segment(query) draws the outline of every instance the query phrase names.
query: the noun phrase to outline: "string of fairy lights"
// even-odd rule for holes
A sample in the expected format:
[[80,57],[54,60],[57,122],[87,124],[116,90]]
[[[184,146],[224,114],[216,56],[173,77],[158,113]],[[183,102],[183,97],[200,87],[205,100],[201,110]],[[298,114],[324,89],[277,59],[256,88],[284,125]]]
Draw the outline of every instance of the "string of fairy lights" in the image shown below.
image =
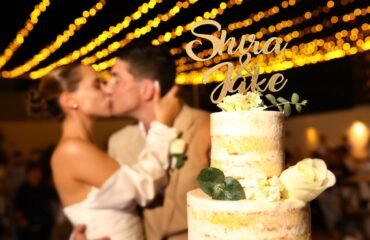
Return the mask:
[[[275,28],[273,24],[267,28],[263,28],[256,34],[258,39],[262,38],[264,34],[269,35],[280,31],[284,26],[291,27],[295,25],[318,16],[321,12],[328,13],[335,5],[334,1],[329,0],[325,6],[321,6],[311,12],[306,12],[303,17],[298,17],[292,20],[288,20],[277,24]],[[318,24],[312,27],[308,27],[301,31],[294,31],[286,35],[280,35],[279,37],[283,38],[287,43],[294,39],[301,38],[305,35],[322,31],[324,27],[330,27],[334,24],[338,23],[338,17],[333,16],[330,21],[326,21],[322,24]],[[193,61],[188,57],[179,58],[178,65],[178,72],[189,71],[190,69],[194,69],[215,64],[230,57],[226,52],[221,57],[217,57],[213,60],[204,62],[196,62],[190,65],[184,65],[185,61],[180,61],[186,59]],[[264,12],[260,12],[257,14],[253,14],[247,19],[243,23],[239,22],[235,23],[229,25],[228,30],[232,31],[240,26],[250,26],[255,21],[259,21],[264,17],[268,17],[279,12],[279,8],[276,6]],[[366,13],[366,9],[356,9],[351,13],[343,15],[343,22],[353,21],[356,17],[361,15],[365,17]],[[113,65],[115,61],[111,59],[99,64],[93,65],[96,70],[101,71]],[[286,8],[290,6],[294,6],[297,2],[294,0],[284,1],[281,4],[282,8]],[[355,1],[349,0],[347,1],[342,1],[338,4],[345,6]],[[207,53],[199,56],[203,57],[207,54],[211,54],[212,48],[204,51]],[[196,21],[203,20],[199,16],[194,22]],[[177,83],[182,83],[184,82],[178,79]],[[189,76],[189,79],[194,79],[194,76]],[[157,39],[152,41],[154,45]],[[266,42],[262,40],[261,45]],[[173,55],[177,52],[172,51]],[[184,45],[181,50],[183,52]]]
[[[355,20],[358,17],[363,17],[367,16],[370,12],[370,7],[366,7],[368,8],[356,9],[349,13],[345,14],[340,18],[336,17],[331,17],[329,21],[324,21],[324,24],[316,24],[313,26],[309,26],[299,31],[295,30],[289,33],[278,36],[283,39],[284,41],[289,43],[291,41],[298,38],[301,38],[309,34],[314,34],[323,31],[325,28],[332,27],[341,23],[346,23],[346,22]],[[188,71],[196,68],[200,68],[204,66],[207,66],[218,63],[219,61],[229,59],[229,54],[225,53],[218,58],[217,58],[203,62],[198,62],[187,64],[186,63],[193,60],[188,57],[181,58],[177,63],[179,72]],[[212,53],[213,49],[209,49],[202,51],[199,55],[200,58],[204,58]],[[260,45],[264,45],[266,41],[261,41]],[[260,38],[255,34],[257,39]],[[239,56],[236,54],[237,58]]]
[[[153,29],[157,28],[161,22],[167,22],[171,18],[179,13],[181,9],[185,9],[189,7],[189,5],[196,3],[199,0],[186,0],[182,2],[178,1],[172,9],[164,14],[159,14],[153,19],[147,22],[146,26],[140,28],[136,28],[133,32],[128,33],[125,38],[120,41],[116,41],[108,45],[108,47],[101,50],[96,53],[91,57],[89,57],[82,59],[82,62],[86,64],[91,64],[100,59],[107,56],[112,53],[125,46],[133,40],[139,38],[144,35],[148,33]],[[90,42],[91,47],[91,51],[86,51],[86,54],[82,52],[82,47],[79,51],[75,51],[67,56],[43,68],[37,70],[30,73],[30,78],[34,79],[38,79],[46,74],[55,67],[73,62],[90,52],[94,49],[100,44],[94,42]],[[153,1],[162,2],[162,0],[150,0]]]
[[[267,19],[279,13],[281,9],[277,6],[275,6],[265,11],[261,11],[257,13],[253,13],[247,18],[241,21],[234,22],[229,24],[228,25],[226,29],[227,33],[231,33],[235,30],[252,26],[254,22],[255,23],[260,21],[263,19]],[[289,1],[284,1],[280,4],[282,8],[287,8],[295,6],[297,3],[297,1],[293,0]],[[184,52],[186,43],[184,45],[178,48],[173,48],[170,50],[173,55],[177,55],[182,53]],[[293,20],[289,20],[285,21],[285,20],[280,23],[276,24],[278,26],[282,28],[286,27],[290,27],[294,25],[292,25]],[[263,26],[259,32],[263,33],[264,34],[268,31]],[[215,32],[211,34],[214,35],[218,35],[219,33],[220,32]],[[179,59],[179,63],[180,62],[184,61],[181,59]],[[156,44],[155,40],[153,40],[153,44]]]
[[[126,16],[122,21],[114,26],[110,26],[108,30],[104,31],[97,37],[93,39],[88,43],[79,49],[74,51],[56,62],[45,67],[41,75],[36,74],[34,78],[38,78],[44,75],[55,67],[73,62],[81,57],[86,55],[102,44],[109,39],[120,33],[123,30],[130,26],[131,22],[139,19],[149,11],[149,9],[153,9],[157,4],[162,2],[162,0],[150,0],[150,1],[139,6],[137,10],[129,16]],[[30,61],[23,65],[10,71],[4,71],[0,74],[6,78],[13,78],[19,76],[24,73],[28,71],[39,64],[38,57],[34,56]],[[96,10],[97,9],[93,8],[88,11],[83,11],[83,16],[80,21],[86,23],[86,19],[89,15],[96,15]],[[51,53],[49,49],[45,48],[39,52],[44,53],[41,58],[45,59],[49,57]],[[103,7],[100,1],[95,7],[99,9]],[[69,39],[60,38],[66,41]],[[67,36],[70,35],[67,30]]]
[[170,31],[167,32],[159,36],[156,39],[152,40],[153,45],[159,45],[165,42],[169,42],[169,41],[182,36],[184,33],[189,32],[197,21],[212,19],[214,19],[218,16],[222,15],[226,9],[230,9],[236,5],[238,5],[242,4],[243,0],[238,0],[236,1],[232,1],[224,2],[220,3],[219,7],[217,8],[213,8],[212,10],[204,12],[203,16],[204,17],[200,16],[195,17],[193,21],[185,25],[186,26],[179,25]]
[[25,23],[23,28],[19,30],[14,39],[5,49],[1,56],[0,57],[0,69],[9,61],[14,54],[17,49],[23,44],[25,39],[34,28],[34,27],[38,22],[39,16],[44,12],[45,12],[50,5],[50,1],[48,0],[42,0],[39,4],[35,6],[33,11],[31,13],[29,18]]
[[[163,42],[168,42],[178,37],[191,30],[196,22],[203,20],[214,19],[218,16],[223,15],[226,9],[230,9],[235,6],[242,4],[243,0],[228,0],[230,1],[220,3],[218,8],[214,8],[209,11],[203,12],[203,16],[199,16],[195,17],[193,21],[184,25],[179,25],[172,29],[173,30],[161,35],[152,41],[152,45],[159,45],[165,43]],[[94,69],[98,71],[102,71],[114,65],[116,59],[112,58],[112,59],[107,60],[98,64],[93,65]],[[275,6],[266,11],[262,17],[261,15],[260,20],[264,17],[268,17],[276,14],[279,12],[279,8]],[[298,2],[295,0],[290,0],[288,4],[289,6],[293,6]],[[171,51],[174,55],[174,51],[172,48]]]
[[[244,0],[229,0],[228,2],[224,2],[220,3],[219,8],[214,8],[209,12],[212,12],[208,15],[204,13],[204,17],[199,17],[201,16],[196,17],[193,21],[188,24],[184,25],[186,26],[179,25],[174,28],[178,30],[178,31],[172,34],[169,32],[159,36],[158,39],[162,39],[162,40],[167,42],[171,40],[171,38],[173,39],[178,35],[180,36],[185,32],[189,31],[195,23],[197,21],[199,21],[205,19],[212,19],[216,18],[217,15],[221,15],[225,12],[222,10],[228,6],[229,9],[236,5],[240,5],[243,1]],[[97,60],[102,59],[97,57],[91,61],[83,63],[93,64],[94,69],[97,71],[102,71],[114,65],[115,61],[114,57],[110,59],[105,61],[98,64],[94,64],[92,63],[95,63]],[[124,42],[126,38],[121,41],[121,47],[124,47],[128,42]],[[135,37],[139,39],[140,36]]]
[[98,11],[102,10],[106,3],[106,0],[99,0],[93,7],[88,10],[83,11],[82,15],[74,20],[63,33],[58,35],[54,41],[46,47],[41,50],[24,64],[20,66],[8,71],[4,71],[1,73],[2,77],[7,78],[12,78],[17,77],[30,70],[39,64],[46,59],[53,53],[57,50],[72,37],[74,36],[76,32],[82,28],[82,26],[86,24],[88,20],[88,18],[92,17],[96,15]]
[[[370,50],[370,26],[367,22],[356,26],[350,25],[357,20],[363,21],[370,13],[370,6],[352,9],[346,7],[355,2],[354,0],[326,0],[313,10],[307,11],[297,17],[280,20],[261,27],[256,32],[245,35],[254,35],[261,48],[269,36],[281,38],[285,42],[295,42],[279,54],[258,55],[251,58],[250,64],[260,67],[260,73],[269,73],[316,63],[351,55]],[[63,33],[59,34],[53,41],[23,64],[9,70],[3,70],[0,74],[4,78],[28,77],[32,79],[38,79],[56,67],[79,60],[83,63],[91,65],[98,71],[104,71],[114,65],[115,58],[105,59],[110,55],[131,42],[146,35],[198,2],[200,0],[186,0],[178,1],[166,12],[157,14],[141,26],[135,27],[133,31],[125,33],[125,37],[119,41],[113,41],[105,47],[98,50],[98,47],[122,32],[164,0],[150,0],[144,3],[134,12],[115,25],[111,25],[86,44],[63,57],[41,68],[34,70],[39,64],[47,59],[64,44],[74,37],[75,33],[102,9],[106,4],[106,0],[99,0],[93,7],[82,12],[82,15],[74,20]],[[187,56],[183,56],[186,43],[180,43],[181,47],[172,47],[171,52],[176,58],[179,73],[176,82],[180,84],[201,84],[204,73],[211,67],[223,61],[229,61],[233,63],[235,68],[232,74],[236,74],[237,67],[241,64],[238,59],[240,53],[231,54],[223,53],[209,60],[201,62],[196,62]],[[188,23],[175,26],[169,31],[161,33],[152,39],[152,45],[161,45],[182,37],[185,33],[189,32],[198,21],[216,19],[232,8],[243,4],[243,0],[228,0],[220,3],[217,7],[213,7],[196,17]],[[231,34],[237,30],[249,28],[254,24],[283,13],[284,9],[296,7],[303,0],[284,0],[265,10],[253,13],[239,21],[226,23],[226,33]],[[44,12],[50,4],[49,0],[42,0],[34,9],[24,26],[0,56],[0,69],[9,61],[38,22],[39,15]],[[222,68],[210,77],[206,82],[221,81],[225,79],[225,73]],[[206,58],[212,54],[212,49],[201,49],[197,51],[197,46],[193,50],[198,57]],[[335,32],[324,38],[312,38],[328,29],[336,28]],[[347,13],[340,15],[330,13],[338,6],[343,6],[347,9]],[[316,19],[323,14],[325,18],[319,22],[310,20]],[[301,41],[310,34],[311,40],[306,42]],[[285,33],[287,29],[295,27],[292,31]],[[212,34],[217,36],[221,33],[217,31]],[[344,25],[351,28],[346,30]],[[280,33],[284,30],[284,34]]]
[[[291,28],[297,25],[313,19],[319,15],[324,12],[329,13],[333,8],[335,4],[334,1],[329,0],[325,6],[318,6],[315,10],[306,12],[301,16],[295,17],[297,18],[283,20],[278,23],[269,25],[268,27],[262,27],[256,32],[254,34],[257,40],[261,39],[265,36],[276,34],[285,29]],[[229,34],[236,30],[249,27],[256,21],[266,14],[263,12],[259,12],[258,14],[254,14],[247,19],[246,20],[230,23],[226,29],[227,33]],[[299,31],[295,31],[289,34],[279,35],[279,37],[283,39],[287,42],[291,41],[293,38],[302,37]],[[180,54],[184,52],[185,46],[180,47],[182,48],[172,48],[171,51],[172,54],[176,55]],[[205,49],[198,53],[199,57],[203,58],[211,53],[212,49]],[[177,60],[177,64],[184,64],[192,60],[187,57],[182,57]],[[302,32],[306,33],[310,30],[314,32],[319,32],[321,28],[320,24],[317,24],[317,26],[311,29],[307,28]],[[284,1],[280,4],[283,8],[287,8],[290,6],[288,1]],[[329,20],[333,23],[338,23],[338,17],[334,16]],[[344,6],[354,2],[354,0],[350,0],[350,2],[343,2],[339,3]],[[278,8],[276,9],[270,9],[269,12],[278,12]],[[354,11],[358,15],[359,8]],[[211,34],[214,35],[218,35],[218,31]],[[361,14],[366,13],[366,9],[365,8]],[[324,26],[328,25],[328,22],[325,22]],[[256,18],[257,15],[260,15],[260,17]],[[354,19],[351,17],[352,21]]]
[[[354,28],[350,30],[342,30],[337,32],[332,36],[325,39],[316,39],[310,42],[292,46],[286,49],[281,53],[277,55],[259,55],[251,59],[250,64],[260,67],[260,74],[286,70],[291,68],[304,66],[304,65],[327,61],[334,59],[343,57],[370,50],[370,24],[364,23],[358,28]],[[176,80],[178,84],[201,84],[204,73],[210,68],[204,67],[198,70],[193,70],[189,72],[183,72],[179,74]],[[224,69],[220,69],[220,71],[216,71],[207,81],[208,82],[222,81],[225,77]],[[237,61],[232,61],[236,69],[239,65],[241,64]],[[221,57],[215,57],[215,62],[219,64]],[[233,74],[234,75],[237,73],[235,68]]]
[[[145,26],[141,28],[137,28],[132,32],[128,33],[126,37],[122,40],[120,42],[116,42],[112,43],[112,45],[116,44],[118,47],[118,43],[120,44],[119,47],[120,48],[124,47],[134,39],[140,38],[142,36],[150,32],[153,28],[157,28],[161,22],[165,23],[173,17],[177,15],[183,9],[187,9],[191,4],[195,4],[199,0],[191,0],[189,1],[187,0],[182,2],[177,2],[175,6],[168,12],[164,14],[159,14],[153,19],[148,21]],[[88,64],[93,64],[98,60],[102,58],[107,56],[113,52],[109,50],[109,45],[108,47],[98,52],[93,56],[88,58],[83,59],[83,63]]]

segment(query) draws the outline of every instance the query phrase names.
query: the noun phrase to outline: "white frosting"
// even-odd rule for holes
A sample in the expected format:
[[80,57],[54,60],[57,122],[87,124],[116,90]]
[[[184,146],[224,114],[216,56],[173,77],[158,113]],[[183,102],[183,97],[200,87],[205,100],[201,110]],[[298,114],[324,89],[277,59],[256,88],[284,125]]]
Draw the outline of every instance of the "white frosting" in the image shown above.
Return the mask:
[[302,208],[306,206],[305,202],[297,200],[284,200],[272,202],[268,201],[243,200],[235,201],[230,201],[214,200],[199,189],[195,189],[187,193],[187,202],[190,207],[194,209],[204,210],[209,209],[213,211],[219,209],[226,212],[242,212],[248,214],[264,212],[270,212],[279,211],[284,212],[293,209]]
[[294,228],[287,231],[283,230],[277,231],[263,231],[269,228],[269,226],[266,226],[262,223],[256,222],[255,225],[259,231],[251,231],[245,228],[241,228],[236,231],[234,230],[228,231],[216,225],[194,219],[190,219],[188,222],[189,231],[188,234],[188,240],[206,240],[208,239],[217,240],[268,240],[286,239],[293,240],[311,240],[311,235],[305,233],[306,227],[299,224]]
[[282,172],[284,161],[284,148],[282,139],[283,135],[283,121],[284,117],[282,113],[271,111],[237,111],[235,112],[220,112],[211,114],[211,134],[212,138],[211,157],[211,166],[221,169],[226,176],[231,176],[239,180],[243,187],[248,186],[248,181],[267,176],[277,176]]
[[[232,176],[238,179],[243,186],[247,186],[249,181],[264,177],[271,175],[266,173],[265,167],[276,166],[275,175],[278,175],[283,166],[282,165],[282,157],[280,151],[272,151],[274,152],[254,153],[247,153],[239,155],[230,155],[226,153],[211,153],[211,167],[219,168],[223,171],[226,176]],[[264,165],[261,159],[266,161]]]
[[211,114],[211,136],[223,135],[236,136],[243,136],[270,137],[279,141],[281,141],[281,137],[283,132],[283,124],[284,117],[281,112],[271,111],[237,111],[233,112],[219,112]]
[[285,200],[272,202],[266,201],[245,200],[235,201],[227,201],[213,200],[199,189],[189,192],[187,196],[188,206],[188,210],[189,240],[214,239],[226,240],[243,239],[251,239],[256,240],[261,239],[310,239],[310,227],[309,210],[308,206],[305,202],[294,200]]

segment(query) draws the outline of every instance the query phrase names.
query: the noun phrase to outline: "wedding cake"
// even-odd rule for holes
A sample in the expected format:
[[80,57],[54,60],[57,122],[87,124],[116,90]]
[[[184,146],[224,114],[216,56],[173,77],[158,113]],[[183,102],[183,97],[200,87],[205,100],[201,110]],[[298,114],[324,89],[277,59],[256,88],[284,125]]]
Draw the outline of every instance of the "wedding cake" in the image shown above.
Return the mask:
[[[211,137],[212,141],[211,154],[211,166],[197,177],[202,188],[187,192],[189,240],[215,239],[228,240],[288,239],[301,240],[311,239],[311,223],[309,202],[316,197],[323,191],[335,183],[335,176],[327,169],[324,160],[314,159],[305,159],[284,171],[284,147],[283,143],[284,131],[283,124],[285,115],[279,111],[267,111],[259,93],[249,92],[245,95],[238,94],[226,97],[218,106],[224,111],[211,114]],[[242,190],[239,198],[233,199],[233,191],[237,190],[238,183]],[[297,98],[293,104],[305,105],[305,102],[298,103]],[[291,103],[284,100],[284,106]],[[274,99],[275,106],[280,106]]]

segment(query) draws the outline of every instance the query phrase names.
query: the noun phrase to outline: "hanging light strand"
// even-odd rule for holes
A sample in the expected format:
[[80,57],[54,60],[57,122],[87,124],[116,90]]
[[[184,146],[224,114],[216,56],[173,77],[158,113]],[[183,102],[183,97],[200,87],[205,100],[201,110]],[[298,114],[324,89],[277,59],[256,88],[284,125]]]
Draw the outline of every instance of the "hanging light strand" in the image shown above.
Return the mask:
[[[284,1],[280,4],[281,6],[282,7],[276,6],[272,7],[269,9],[265,11],[261,11],[257,13],[253,13],[247,18],[242,21],[239,21],[228,24],[227,28],[225,30],[229,33],[230,33],[236,30],[248,27],[249,28],[255,23],[260,21],[263,19],[267,19],[279,13],[281,8],[285,8],[284,9],[292,7],[296,5],[299,1],[294,1],[290,0],[292,1]],[[181,47],[173,48],[170,50],[173,55],[177,55],[183,53],[185,48],[186,43],[184,43]],[[288,27],[292,27],[292,21],[294,24],[294,20],[285,20],[280,23],[281,24],[275,24],[285,28]],[[218,32],[217,31],[212,33],[212,35],[217,36]],[[316,9],[320,9],[324,7],[323,6],[320,6]],[[313,11],[319,13],[319,10],[315,10]],[[261,28],[261,30],[263,31],[264,28]],[[303,17],[297,17],[298,18],[296,19],[301,18]]]
[[79,30],[86,24],[89,18],[94,16],[105,6],[106,2],[105,0],[99,0],[93,7],[88,10],[83,11],[82,15],[74,20],[63,33],[58,35],[55,40],[46,47],[41,50],[24,64],[20,66],[8,71],[4,71],[1,73],[2,77],[7,78],[14,78],[19,76],[30,70],[39,64],[60,48],[63,44],[69,41],[75,34]]
[[118,41],[111,44],[106,48],[94,54],[93,56],[85,58],[81,61],[85,64],[92,64],[100,59],[105,57],[125,46],[133,40],[139,38],[144,35],[152,31],[153,28],[157,28],[161,22],[166,22],[178,14],[183,9],[189,8],[190,4],[195,4],[199,0],[186,0],[182,2],[177,2],[175,6],[169,10],[166,14],[159,14],[153,19],[148,21],[145,26],[140,28],[136,28],[134,31],[127,34],[126,38],[119,42]]
[[171,30],[171,31],[165,33],[161,35],[156,39],[152,40],[153,45],[159,45],[177,38],[177,37],[181,37],[184,33],[189,32],[193,27],[196,22],[203,20],[214,19],[218,16],[222,15],[226,9],[230,9],[235,6],[237,5],[241,5],[243,2],[243,0],[231,0],[229,1],[220,3],[218,8],[214,8],[210,11],[206,11],[203,15],[204,16],[199,16],[195,17],[193,21],[183,26],[179,25]]
[[[220,3],[219,8],[213,8],[208,14],[204,13],[203,17],[199,16],[195,17],[193,21],[185,25],[178,25],[178,26],[174,28],[175,33],[171,34],[173,33],[168,32],[163,35],[161,35],[156,39],[162,39],[168,41],[177,37],[174,36],[181,36],[185,31],[189,31],[196,22],[205,19],[213,19],[217,17],[218,15],[222,15],[224,12],[224,10],[232,8],[233,6],[242,4],[243,0],[229,0],[228,2],[224,2]],[[96,64],[92,65],[96,71],[102,71],[114,65],[114,59],[109,59],[109,60]],[[157,40],[153,40],[152,44],[157,45],[161,43],[154,42]],[[176,32],[177,29],[177,34]]]
[[[323,13],[328,13],[334,8],[335,4],[333,1],[329,0],[325,6],[320,6],[312,11],[303,13],[303,16],[299,16],[295,18],[291,19],[286,19],[279,22],[280,23],[272,24],[267,27],[261,27],[255,34],[257,39],[261,39],[265,36],[280,32],[284,29],[287,29],[313,19],[317,17]],[[250,27],[253,22],[253,18],[248,18],[248,19],[241,21],[230,23],[226,29],[227,33],[231,33],[236,30],[246,27]],[[182,45],[184,46],[177,48],[173,48],[170,50],[173,55],[177,55],[183,53],[185,48],[186,43]],[[204,57],[211,52],[211,49],[205,49],[198,53],[200,57]],[[191,60],[185,56],[178,59],[179,63],[184,64]],[[344,6],[354,2],[354,0],[351,0],[347,2],[342,1],[340,4]],[[285,8],[289,7],[287,1],[283,1],[281,5]],[[215,32],[211,35],[216,35],[219,33]],[[332,18],[331,21],[335,21],[335,18]],[[198,46],[196,45],[193,50]]]
[[150,0],[140,6],[139,6],[137,10],[129,16],[127,16],[120,22],[114,26],[111,26],[106,30],[101,33],[97,37],[93,39],[88,43],[80,48],[81,49],[76,50],[64,57],[42,69],[41,73],[44,73],[40,75],[45,75],[49,71],[58,66],[70,63],[77,60],[81,57],[86,55],[102,44],[107,40],[113,37],[118,34],[123,30],[130,26],[131,23],[139,19],[144,15],[148,13],[150,9],[153,9],[157,4],[162,3],[162,0]]
[[48,0],[42,0],[39,4],[35,6],[33,11],[31,13],[29,18],[24,25],[22,29],[18,31],[15,38],[5,49],[3,53],[0,57],[0,69],[10,60],[18,48],[23,44],[25,39],[34,28],[34,27],[38,22],[39,17],[41,13],[45,12],[50,5],[50,1]]
[[[313,64],[356,54],[357,53],[370,50],[370,24],[364,23],[359,27],[348,30],[342,30],[337,32],[332,36],[325,39],[316,39],[310,42],[292,46],[281,53],[274,56],[272,55],[259,55],[251,59],[250,64],[260,67],[260,74],[286,70],[291,68],[303,66],[309,64]],[[188,72],[181,72],[176,79],[176,84],[201,84],[204,73],[210,68],[200,66],[201,70],[195,70]],[[223,81],[226,77],[224,73],[219,71],[212,75],[208,82]],[[240,66],[239,61],[233,61],[236,67]],[[236,70],[234,70],[234,77],[236,73]]]
[[[368,8],[356,9],[349,13],[345,14],[341,17],[334,16],[330,17],[330,20],[324,20],[323,23],[312,26],[307,27],[302,30],[296,30],[289,33],[283,35],[283,34],[278,36],[286,42],[289,42],[295,39],[299,39],[309,34],[314,34],[322,31],[326,28],[333,27],[334,25],[338,25],[350,21],[354,21],[359,17],[363,17],[367,16],[370,12],[370,7],[366,7]],[[188,63],[191,62],[195,62],[189,57],[183,57],[176,61],[176,64],[179,66],[177,70],[181,72],[190,70],[194,68],[195,65],[199,67],[202,63],[203,65],[208,66],[216,63],[217,58],[212,59],[204,62]],[[204,58],[212,54],[213,49],[205,49],[197,55],[201,58]],[[225,53],[221,56],[221,60],[225,60],[229,58],[229,54]],[[252,34],[256,36],[256,40],[258,40],[262,37],[257,34]],[[261,45],[262,45],[266,42],[262,40]]]
[[[138,38],[150,32],[153,28],[157,28],[161,22],[165,22],[180,12],[181,9],[186,9],[192,4],[196,3],[199,0],[186,0],[182,2],[177,2],[175,6],[168,12],[164,14],[160,14],[155,18],[148,21],[146,26],[140,28],[136,28],[133,32],[128,33],[125,38],[120,41],[116,41],[112,43],[107,47],[96,53],[91,57],[85,58],[81,60],[85,64],[91,64],[100,59],[116,51],[126,45],[134,39]],[[113,36],[107,33],[103,34],[97,38],[86,45],[57,61],[43,68],[37,70],[30,73],[30,77],[33,79],[37,79],[45,75],[55,67],[73,62],[83,56],[84,56],[92,51],[103,43],[109,38]],[[127,28],[129,23],[140,18],[142,16],[142,12],[146,13],[148,7],[153,8],[154,3],[161,3],[163,0],[151,0],[145,7],[139,8],[138,11],[131,15],[131,17],[125,17],[125,20],[117,27]],[[102,35],[106,35],[105,37]]]

